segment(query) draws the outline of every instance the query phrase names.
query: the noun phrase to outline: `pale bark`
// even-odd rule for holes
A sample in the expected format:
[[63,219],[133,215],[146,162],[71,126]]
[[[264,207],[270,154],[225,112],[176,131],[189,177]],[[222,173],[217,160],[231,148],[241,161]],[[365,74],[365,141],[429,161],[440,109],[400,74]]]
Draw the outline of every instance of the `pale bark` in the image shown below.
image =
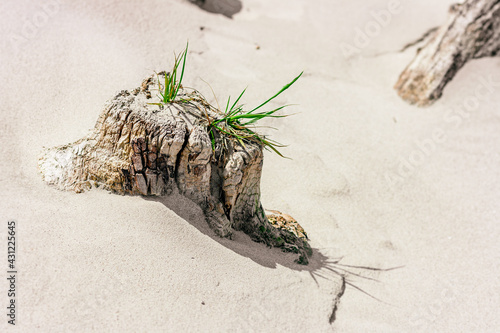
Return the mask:
[[181,97],[190,101],[178,102],[162,106],[151,104],[158,101],[156,97],[157,78],[151,77],[143,82],[142,86],[131,92],[123,91],[108,103],[99,118],[92,133],[75,143],[46,150],[40,159],[39,166],[45,181],[56,186],[60,189],[80,192],[93,187],[99,187],[116,193],[149,196],[168,195],[176,191],[198,204],[204,211],[208,224],[220,236],[229,238],[234,230],[242,230],[256,241],[301,254],[297,261],[306,265],[312,252],[306,240],[283,228],[274,227],[269,222],[260,203],[260,182],[263,160],[262,146],[254,142],[246,142],[244,146],[229,137],[223,139],[219,133],[214,148],[208,133],[205,113],[215,118],[219,116],[196,92],[188,94],[181,90]]
[[500,0],[468,0],[461,4],[452,5],[447,22],[432,34],[424,46],[417,51],[417,55],[400,76],[395,88],[400,96],[407,102],[421,106],[428,106],[441,97],[444,88],[466,62],[472,59],[496,55],[500,48]]

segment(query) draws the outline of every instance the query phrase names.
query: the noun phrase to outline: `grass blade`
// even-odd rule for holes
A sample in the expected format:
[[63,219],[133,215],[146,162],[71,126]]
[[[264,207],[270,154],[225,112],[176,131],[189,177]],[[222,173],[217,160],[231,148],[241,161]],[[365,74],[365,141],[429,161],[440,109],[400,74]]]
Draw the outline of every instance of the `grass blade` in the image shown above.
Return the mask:
[[229,95],[228,99],[225,111],[224,113],[226,114],[228,110],[230,101],[230,97]]
[[186,48],[183,53],[183,56],[180,57],[183,58],[183,62],[182,66],[181,75],[175,92],[174,97],[174,99],[177,94],[179,89],[180,88],[184,73],[186,60],[188,49],[188,43],[186,44]]
[[291,82],[286,85],[277,93],[273,96],[257,107],[248,112],[251,113],[262,107],[275,98],[279,95],[284,91],[286,90],[292,85],[300,78],[303,73],[302,71],[298,76],[294,78]]
[[230,116],[236,112],[237,112],[238,109],[241,109],[239,108],[234,109],[237,104],[245,92],[247,88],[245,88],[241,93],[237,99],[236,100],[231,107],[231,111],[229,115]]

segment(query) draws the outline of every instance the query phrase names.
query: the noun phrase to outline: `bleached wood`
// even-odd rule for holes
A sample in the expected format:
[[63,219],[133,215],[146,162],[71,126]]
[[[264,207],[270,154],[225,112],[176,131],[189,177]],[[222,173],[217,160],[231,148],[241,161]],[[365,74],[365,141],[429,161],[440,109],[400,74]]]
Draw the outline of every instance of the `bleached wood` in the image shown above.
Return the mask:
[[462,66],[469,60],[484,57],[497,55],[500,48],[500,0],[468,0],[461,4],[451,6],[448,21],[435,32],[431,36],[423,47],[417,51],[417,55],[400,76],[395,86],[399,96],[409,103],[427,107],[441,97],[444,88]]

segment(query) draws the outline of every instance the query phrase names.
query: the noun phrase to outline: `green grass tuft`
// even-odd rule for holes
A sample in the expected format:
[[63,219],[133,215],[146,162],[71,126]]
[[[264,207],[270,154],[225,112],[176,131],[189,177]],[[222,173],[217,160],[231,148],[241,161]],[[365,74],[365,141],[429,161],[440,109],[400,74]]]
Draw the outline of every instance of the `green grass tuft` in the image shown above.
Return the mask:
[[244,110],[242,105],[238,104],[246,90],[245,88],[232,105],[230,107],[230,96],[228,99],[224,113],[222,117],[209,123],[209,132],[211,135],[212,145],[215,146],[215,137],[212,131],[215,129],[225,134],[233,137],[244,146],[244,141],[247,140],[256,142],[262,144],[266,149],[271,150],[278,154],[279,156],[284,157],[277,149],[285,146],[281,144],[266,138],[252,130],[249,126],[254,124],[258,121],[265,118],[280,118],[289,116],[287,115],[280,115],[274,114],[288,105],[285,105],[269,111],[256,112],[286,90],[300,78],[303,72],[301,73],[274,95],[258,106],[248,111]]
[[[188,49],[188,44],[186,44],[186,49],[182,52],[180,56],[175,56],[175,60],[173,68],[170,72],[165,74],[165,78],[163,87],[158,76],[159,93],[161,98],[162,103],[167,104],[171,103],[175,100],[180,89],[184,73],[185,66],[187,53]],[[179,79],[177,80],[178,71],[180,65],[182,61],[182,66]]]
[[239,103],[246,90],[245,88],[232,104],[229,96],[224,112],[213,107],[201,96],[193,98],[183,98],[176,100],[178,94],[181,87],[185,67],[188,48],[188,44],[186,44],[186,48],[180,55],[175,57],[175,62],[171,71],[165,74],[164,84],[161,84],[159,74],[158,77],[159,95],[160,103],[149,103],[162,107],[173,102],[186,103],[197,100],[211,109],[216,111],[219,116],[214,117],[210,116],[206,113],[201,112],[200,117],[204,117],[207,123],[207,127],[212,143],[212,148],[215,149],[217,138],[232,138],[237,141],[244,147],[246,142],[255,142],[276,153],[280,156],[284,157],[278,149],[286,146],[265,137],[255,132],[255,124],[260,120],[266,118],[280,118],[289,116],[275,114],[289,105],[282,106],[269,111],[259,111],[266,105],[293,85],[301,76],[303,71],[290,82],[281,88],[277,93],[256,107],[250,110],[246,110]]

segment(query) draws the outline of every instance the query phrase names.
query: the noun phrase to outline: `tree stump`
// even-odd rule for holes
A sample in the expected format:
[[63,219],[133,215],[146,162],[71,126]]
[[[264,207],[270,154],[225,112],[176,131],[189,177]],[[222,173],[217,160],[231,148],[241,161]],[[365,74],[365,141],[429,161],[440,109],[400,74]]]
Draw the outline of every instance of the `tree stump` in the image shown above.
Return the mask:
[[178,101],[165,105],[157,105],[152,97],[157,92],[158,82],[166,73],[146,78],[140,87],[132,91],[122,91],[107,103],[98,120],[92,133],[74,143],[45,150],[39,161],[39,168],[45,181],[60,189],[81,192],[96,186],[120,194],[155,196],[168,195],[176,191],[195,202],[203,209],[209,226],[221,237],[230,237],[234,230],[242,230],[255,241],[265,243],[299,255],[298,263],[307,264],[312,251],[307,242],[307,237],[300,237],[286,228],[273,225],[268,220],[260,201],[260,180],[263,162],[263,146],[254,142],[240,142],[218,136],[214,146],[209,136],[205,119],[209,116],[216,120],[220,115],[220,111],[214,109],[196,91],[188,92],[181,89]]
[[401,98],[410,103],[420,106],[428,106],[441,97],[444,88],[462,66],[469,60],[489,56],[495,56],[500,48],[500,0],[468,0],[461,4],[451,5],[448,21],[435,32],[430,37],[424,46],[417,50],[417,55],[400,76],[395,88]]

